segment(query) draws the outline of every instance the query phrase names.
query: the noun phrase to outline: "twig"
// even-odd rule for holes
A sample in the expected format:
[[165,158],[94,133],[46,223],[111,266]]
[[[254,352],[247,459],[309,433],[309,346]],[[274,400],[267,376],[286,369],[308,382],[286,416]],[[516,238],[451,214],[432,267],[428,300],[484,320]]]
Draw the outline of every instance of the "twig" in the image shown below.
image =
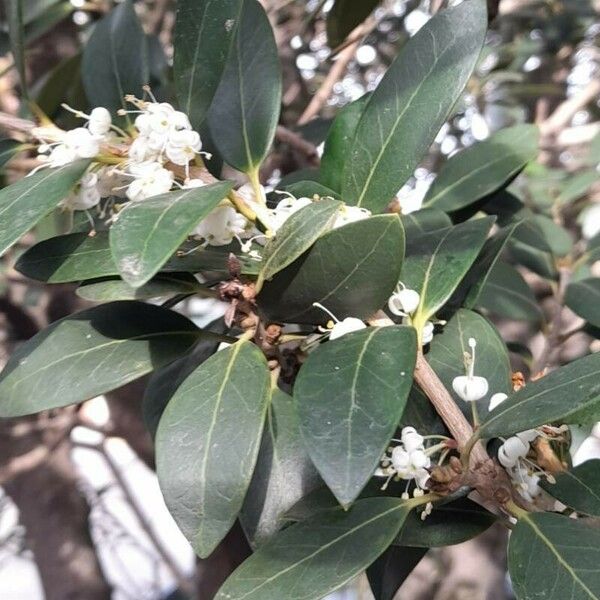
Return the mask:
[[276,138],[281,142],[289,145],[301,153],[312,162],[318,163],[319,161],[317,147],[313,144],[302,137],[298,134],[285,127],[279,125],[276,130]]
[[540,126],[540,130],[543,136],[550,136],[558,134],[564,127],[568,125],[575,114],[600,95],[600,79],[594,79],[585,87],[572,97],[566,100],[557,107],[554,111]]
[[343,75],[349,63],[353,58],[362,40],[362,36],[372,24],[372,18],[370,18],[352,31],[349,37],[353,37],[360,36],[339,54],[331,69],[299,119],[297,124],[301,125],[305,124],[318,114],[329,98],[335,84]]
[[534,363],[531,370],[533,375],[542,372],[546,367],[551,366],[551,359],[553,355],[560,343],[564,308],[563,304],[565,292],[569,282],[570,276],[570,272],[565,268],[559,268],[559,282],[554,297],[555,305],[555,311],[549,326],[543,349],[540,355]]

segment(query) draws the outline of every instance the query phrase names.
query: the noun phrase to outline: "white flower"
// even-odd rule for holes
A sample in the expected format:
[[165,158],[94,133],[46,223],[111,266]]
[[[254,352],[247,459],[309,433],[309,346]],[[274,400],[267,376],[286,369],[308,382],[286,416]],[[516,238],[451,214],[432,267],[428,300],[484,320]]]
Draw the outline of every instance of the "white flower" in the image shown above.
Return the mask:
[[362,220],[371,216],[371,212],[366,209],[360,207],[344,205],[339,212],[333,224],[333,229],[337,228],[350,223]]
[[156,161],[159,157],[160,151],[150,147],[149,140],[146,136],[141,135],[134,139],[128,150],[128,155],[131,161],[138,163],[152,161]]
[[429,343],[433,340],[434,334],[434,324],[430,321],[426,321],[423,327],[422,334],[422,344],[425,345]]
[[600,231],[600,203],[595,203],[585,208],[580,215],[578,219],[581,225],[583,237],[587,240],[589,240],[596,236]]
[[401,283],[399,286],[389,299],[388,302],[388,307],[391,313],[397,316],[405,316],[410,315],[418,308],[420,301],[420,294],[414,290],[406,288]]
[[511,468],[517,465],[520,458],[524,458],[527,454],[529,450],[529,445],[519,438],[515,436],[512,436],[503,443],[498,452],[498,459],[501,465],[507,468]]
[[583,441],[573,456],[572,460],[573,466],[577,466],[589,460],[600,459],[600,439],[594,435],[590,435]]
[[183,188],[186,189],[196,188],[203,187],[207,185],[205,182],[200,179],[189,179],[184,182]]
[[409,452],[419,449],[423,449],[424,439],[413,427],[403,427],[401,434],[401,440],[404,447]]
[[231,243],[235,237],[243,234],[247,225],[246,219],[230,206],[224,205],[215,207],[207,217],[203,219],[193,232],[194,235],[205,240],[208,245],[219,246],[227,245]]
[[99,153],[99,142],[97,138],[95,138],[89,130],[83,127],[79,127],[66,132],[63,143],[66,147],[71,148],[78,158],[93,158]]
[[74,149],[64,144],[60,144],[53,147],[48,156],[47,161],[50,167],[59,167],[70,163],[76,160],[77,156]]
[[513,480],[519,493],[529,502],[533,502],[535,498],[542,492],[542,488],[539,486],[540,476],[535,473],[531,473],[525,466],[518,466],[511,474]]
[[135,178],[130,184],[127,189],[127,197],[133,201],[137,201],[168,192],[172,187],[174,176],[172,172],[163,168],[161,164],[156,162],[146,162],[130,166],[129,171]]
[[175,164],[183,166],[187,165],[201,149],[201,141],[198,133],[190,130],[174,130],[169,135],[168,141],[166,145],[165,152],[169,160]]
[[82,178],[76,191],[70,194],[66,199],[61,202],[61,206],[69,210],[87,210],[92,208],[100,202],[101,196],[97,186],[98,182],[98,175],[93,172],[87,172]]
[[110,130],[112,123],[110,112],[106,108],[100,107],[96,107],[91,112],[88,121],[88,127],[91,134],[97,137],[104,137]]
[[361,320],[354,317],[347,317],[341,321],[330,311],[318,302],[314,302],[313,306],[323,311],[333,319],[333,325],[328,324],[330,334],[328,339],[334,340],[339,338],[346,334],[366,328],[368,326]]
[[312,204],[312,199],[305,197],[295,198],[290,194],[281,200],[272,212],[272,218],[271,223],[276,232],[289,217],[297,212],[301,209]]
[[469,337],[468,344],[471,349],[471,354],[468,359],[467,375],[463,376],[459,376],[453,379],[452,386],[456,394],[463,400],[467,402],[471,402],[479,400],[486,396],[488,392],[488,382],[486,378],[474,375],[476,339]]
[[331,330],[329,338],[331,340],[337,339],[346,334],[363,329],[367,327],[365,323],[361,320],[357,318],[352,317],[348,317],[340,321],[336,322]]
[[493,410],[508,398],[507,394],[500,392],[501,393],[496,393],[491,396],[488,410],[491,411]]

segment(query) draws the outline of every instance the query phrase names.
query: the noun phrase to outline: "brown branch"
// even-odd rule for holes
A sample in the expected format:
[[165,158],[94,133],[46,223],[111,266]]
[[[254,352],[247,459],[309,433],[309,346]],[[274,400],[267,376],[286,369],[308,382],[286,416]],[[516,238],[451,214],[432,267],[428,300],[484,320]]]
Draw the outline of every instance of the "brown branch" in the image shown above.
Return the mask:
[[302,114],[298,121],[299,126],[305,124],[318,114],[329,98],[333,90],[334,85],[340,80],[345,72],[348,65],[355,55],[356,51],[360,45],[364,35],[372,25],[374,19],[370,18],[352,31],[348,37],[357,38],[340,53],[318,90]]
[[278,141],[285,143],[297,150],[301,153],[311,162],[318,164],[319,158],[317,148],[315,145],[308,141],[298,134],[283,126],[279,125],[276,130],[276,137]]

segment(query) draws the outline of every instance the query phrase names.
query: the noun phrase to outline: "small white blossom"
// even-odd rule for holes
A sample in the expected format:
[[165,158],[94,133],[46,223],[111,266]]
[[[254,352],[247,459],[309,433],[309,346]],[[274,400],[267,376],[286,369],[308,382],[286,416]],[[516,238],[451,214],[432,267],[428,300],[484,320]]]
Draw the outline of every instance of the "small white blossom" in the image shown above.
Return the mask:
[[508,469],[516,466],[520,458],[524,458],[527,454],[529,450],[529,444],[525,442],[516,436],[512,436],[503,443],[498,452],[498,459],[501,465]]
[[347,224],[365,219],[371,216],[371,212],[365,208],[353,206],[344,205],[340,210],[333,224],[333,229],[343,226]]
[[144,162],[136,165],[131,165],[129,169],[130,174],[135,178],[129,185],[127,189],[127,197],[133,201],[137,201],[168,192],[172,187],[174,176],[172,172],[162,167],[161,163],[155,162]]
[[245,231],[248,223],[246,219],[230,206],[225,205],[221,205],[212,210],[207,217],[205,217],[195,229],[193,235],[204,240],[207,245],[219,246],[228,245],[237,237],[241,236]]
[[335,315],[321,304],[314,302],[313,306],[320,309],[330,316],[333,320],[328,326],[330,340],[334,340],[339,338],[346,334],[366,328],[368,326],[361,320],[354,317],[347,317],[340,321]]
[[433,340],[434,334],[434,324],[430,321],[426,321],[423,327],[422,332],[422,344],[425,345],[429,343]]
[[91,134],[96,137],[102,137],[108,134],[111,128],[112,122],[110,113],[105,107],[96,107],[91,111],[88,122],[88,128]]
[[98,204],[102,198],[98,186],[98,175],[94,172],[87,172],[82,178],[76,190],[71,193],[66,199],[61,202],[61,206],[69,210],[89,210]]
[[391,313],[397,316],[403,316],[412,315],[418,307],[420,303],[420,296],[418,292],[414,290],[406,288],[403,284],[400,284],[396,290],[388,300],[388,307]]
[[508,398],[507,394],[500,392],[492,395],[490,399],[489,406],[488,410],[491,411],[493,410]]
[[464,376],[459,376],[453,379],[452,386],[456,394],[464,401],[469,402],[478,401],[487,395],[488,391],[488,382],[486,378],[474,375],[476,339],[469,337],[468,344],[471,350],[471,354],[468,358],[467,374]]
[[271,223],[276,232],[288,218],[303,208],[312,204],[312,199],[305,197],[296,198],[291,195],[288,195],[278,203],[278,204],[273,210]]

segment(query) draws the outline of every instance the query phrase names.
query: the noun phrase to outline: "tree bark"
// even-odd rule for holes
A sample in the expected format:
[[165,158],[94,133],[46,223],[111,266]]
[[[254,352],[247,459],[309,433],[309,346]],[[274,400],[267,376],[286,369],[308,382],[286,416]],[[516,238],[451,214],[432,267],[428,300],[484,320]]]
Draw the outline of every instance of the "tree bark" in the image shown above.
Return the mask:
[[[26,531],[27,546],[33,553],[41,578],[46,600],[110,600],[111,589],[102,572],[90,534],[88,521],[89,509],[87,502],[78,489],[78,479],[71,461],[68,435],[63,432],[62,439],[48,451],[47,434],[35,430],[35,419],[16,421],[12,428],[15,435],[0,434],[0,453],[4,474],[4,489],[20,510],[20,520]],[[30,427],[34,431],[18,434],[19,429]]]

